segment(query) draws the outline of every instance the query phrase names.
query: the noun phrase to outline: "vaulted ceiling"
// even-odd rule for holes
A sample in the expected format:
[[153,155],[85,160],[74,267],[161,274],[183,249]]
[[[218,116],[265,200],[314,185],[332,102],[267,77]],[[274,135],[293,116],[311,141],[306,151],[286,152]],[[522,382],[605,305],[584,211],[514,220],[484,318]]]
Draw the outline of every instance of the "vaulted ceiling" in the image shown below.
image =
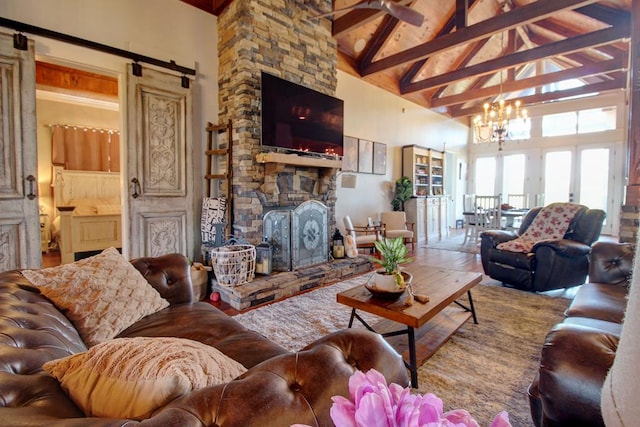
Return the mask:
[[[414,26],[377,9],[357,9],[334,13],[333,17],[321,18],[332,20],[332,32],[338,44],[338,65],[339,69],[425,107],[455,118],[463,118],[481,112],[483,103],[516,96],[525,105],[534,105],[589,94],[619,91],[627,87],[632,0],[396,0],[399,4],[409,7],[425,17],[421,26]],[[217,15],[233,0],[182,0]],[[337,10],[368,1],[354,0],[334,0],[333,9]],[[325,11],[309,6],[309,19]]]

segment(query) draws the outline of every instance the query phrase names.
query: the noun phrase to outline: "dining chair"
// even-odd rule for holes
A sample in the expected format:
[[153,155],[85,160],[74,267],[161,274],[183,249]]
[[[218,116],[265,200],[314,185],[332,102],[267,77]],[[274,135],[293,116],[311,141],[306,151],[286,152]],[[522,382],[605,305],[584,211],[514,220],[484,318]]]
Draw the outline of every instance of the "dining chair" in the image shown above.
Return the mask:
[[475,194],[463,194],[463,210],[464,222],[465,234],[463,244],[465,244],[470,236],[475,234]]
[[382,235],[381,226],[372,225],[362,226],[354,226],[350,217],[347,215],[343,217],[343,221],[346,233],[351,235],[356,244],[356,249],[366,249],[373,253],[376,251],[374,241],[382,239]]
[[[478,243],[478,238],[481,232],[485,230],[502,228],[502,218],[501,195],[493,196],[473,195],[473,203],[468,211],[465,205],[465,215],[468,219],[468,223],[465,232],[465,236],[463,241],[463,245],[467,243],[469,237],[472,237],[474,242]],[[470,198],[465,198],[465,202],[469,202]]]
[[475,201],[476,215],[485,219],[479,223],[482,229],[481,231],[488,229],[502,229],[502,199],[501,195],[483,196],[476,196]]

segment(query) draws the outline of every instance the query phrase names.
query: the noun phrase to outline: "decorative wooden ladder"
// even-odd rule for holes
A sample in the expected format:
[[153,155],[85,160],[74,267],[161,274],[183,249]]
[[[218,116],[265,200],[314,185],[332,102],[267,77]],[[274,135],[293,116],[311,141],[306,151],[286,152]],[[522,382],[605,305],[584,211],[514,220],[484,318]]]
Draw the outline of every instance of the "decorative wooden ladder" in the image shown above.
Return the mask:
[[232,123],[230,119],[227,124],[215,125],[208,123],[206,127],[207,137],[207,149],[205,150],[206,162],[206,166],[204,178],[206,185],[206,197],[216,197],[225,196],[227,204],[225,214],[225,222],[219,225],[216,231],[216,236],[221,236],[222,240],[226,240],[231,234],[231,227],[233,219],[233,204],[232,181],[233,176],[232,159]]

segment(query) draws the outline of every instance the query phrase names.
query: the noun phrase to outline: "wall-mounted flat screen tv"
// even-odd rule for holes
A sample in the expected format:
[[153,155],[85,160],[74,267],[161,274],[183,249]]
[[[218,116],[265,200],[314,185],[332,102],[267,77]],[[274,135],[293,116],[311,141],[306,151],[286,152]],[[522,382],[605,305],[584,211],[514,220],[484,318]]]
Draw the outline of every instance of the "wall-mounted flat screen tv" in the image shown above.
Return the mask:
[[333,156],[343,156],[343,124],[344,102],[339,99],[285,80],[262,71],[261,81],[262,99],[262,145],[281,148],[287,150]]

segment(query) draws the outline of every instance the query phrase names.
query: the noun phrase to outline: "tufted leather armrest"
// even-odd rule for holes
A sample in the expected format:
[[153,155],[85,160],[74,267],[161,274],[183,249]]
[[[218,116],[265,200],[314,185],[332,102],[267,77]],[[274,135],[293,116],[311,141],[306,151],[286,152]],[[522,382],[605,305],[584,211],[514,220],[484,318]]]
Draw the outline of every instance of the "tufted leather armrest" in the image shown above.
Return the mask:
[[628,285],[633,267],[634,250],[632,245],[627,243],[603,242],[597,242],[592,245],[591,260],[589,274],[589,281],[593,282],[609,284],[619,284]]
[[486,230],[481,233],[481,237],[485,242],[485,240],[490,243],[490,247],[494,247],[501,243],[515,239],[519,236],[515,231],[509,230]]
[[142,257],[130,261],[142,274],[145,278],[160,294],[165,299],[171,304],[175,304],[189,302],[193,302],[193,289],[191,281],[190,270],[188,259],[180,254],[170,254],[157,257]]
[[547,336],[542,352],[538,381],[535,391],[539,392],[545,419],[541,424],[547,426],[576,425],[584,427],[604,425],[600,409],[600,392],[607,372],[613,362],[620,337],[595,328],[579,325],[562,323],[555,326]]
[[[187,418],[186,414],[200,414],[204,425],[256,427],[269,426],[288,426],[299,423],[315,426],[333,426],[329,414],[332,403],[331,397],[335,395],[349,396],[348,380],[356,369],[367,370],[374,366],[390,381],[407,387],[409,380],[402,359],[394,352],[380,335],[364,330],[348,329],[333,333],[311,344],[298,353],[282,355],[269,359],[254,367],[242,376],[226,385],[200,389],[167,405],[157,416],[164,416],[165,411],[173,411]],[[247,410],[247,408],[260,408],[260,410]]]

